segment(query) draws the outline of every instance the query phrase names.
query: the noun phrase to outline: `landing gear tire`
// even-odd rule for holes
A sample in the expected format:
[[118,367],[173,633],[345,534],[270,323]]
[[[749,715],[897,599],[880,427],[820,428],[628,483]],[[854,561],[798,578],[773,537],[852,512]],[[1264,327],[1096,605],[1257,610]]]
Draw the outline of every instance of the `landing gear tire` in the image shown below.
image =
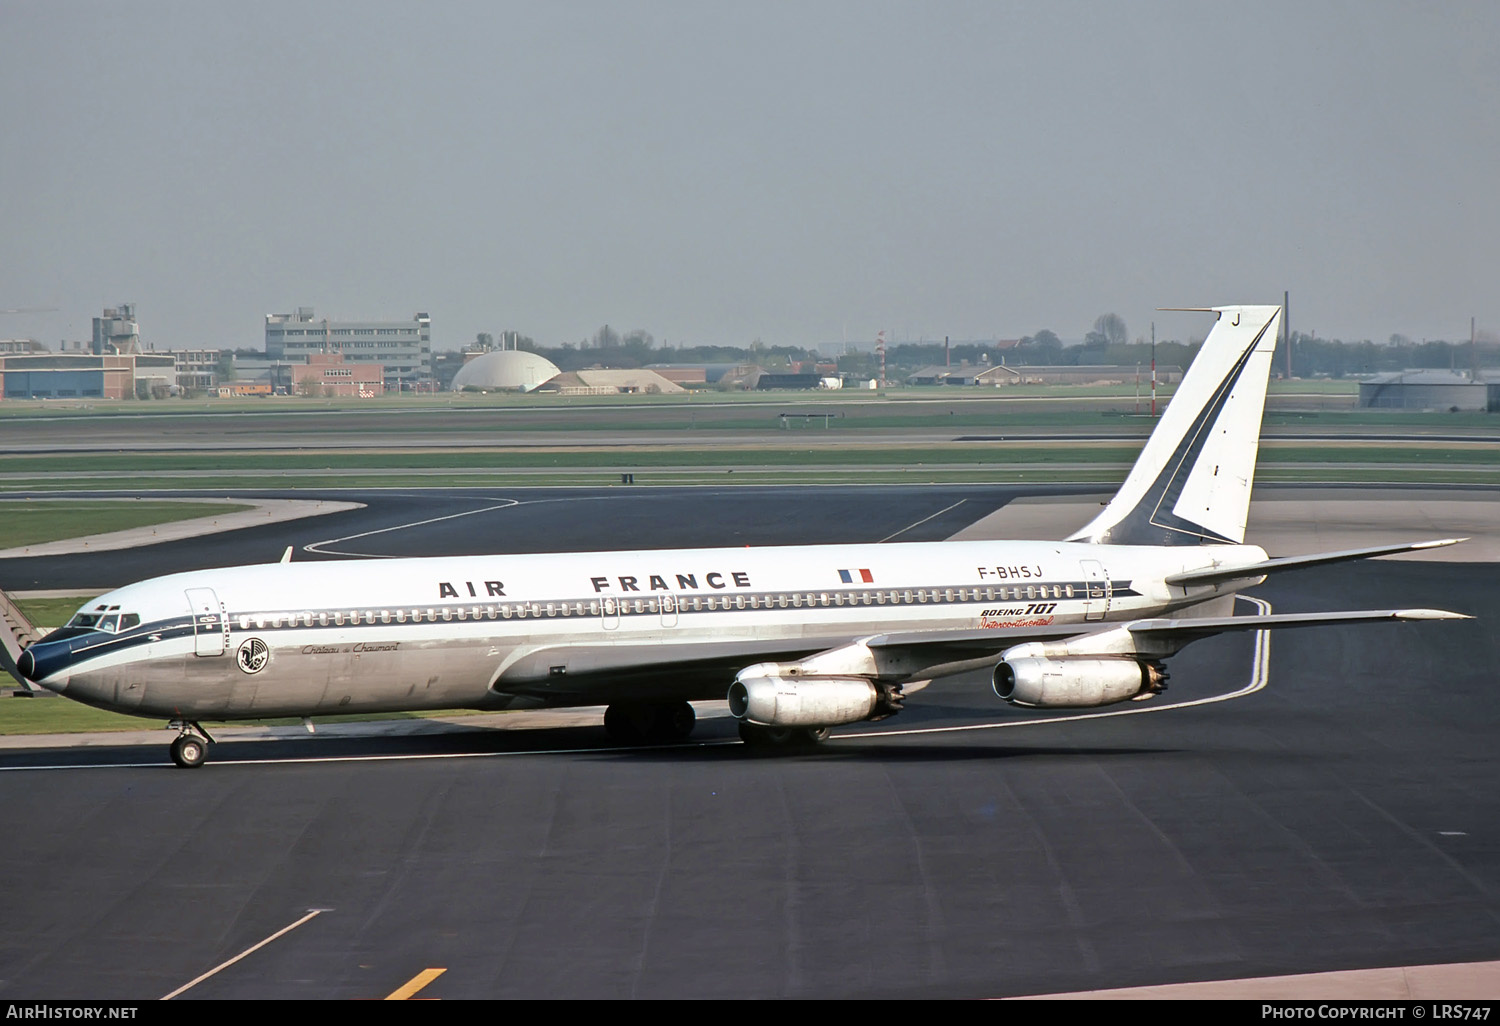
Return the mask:
[[607,707],[604,718],[604,726],[611,739],[621,745],[635,745],[672,742],[685,740],[695,727],[696,716],[692,706],[686,702],[676,703],[634,704],[616,703]]
[[659,708],[656,724],[661,741],[679,741],[687,739],[691,735],[696,723],[696,715],[692,706],[686,702],[665,704]]
[[830,727],[800,728],[770,727],[740,722],[737,727],[740,738],[748,746],[761,749],[790,751],[810,749],[824,741],[830,736]]
[[170,747],[171,758],[176,765],[183,768],[198,768],[205,762],[207,754],[207,742],[200,738],[191,734],[183,734],[173,741]]

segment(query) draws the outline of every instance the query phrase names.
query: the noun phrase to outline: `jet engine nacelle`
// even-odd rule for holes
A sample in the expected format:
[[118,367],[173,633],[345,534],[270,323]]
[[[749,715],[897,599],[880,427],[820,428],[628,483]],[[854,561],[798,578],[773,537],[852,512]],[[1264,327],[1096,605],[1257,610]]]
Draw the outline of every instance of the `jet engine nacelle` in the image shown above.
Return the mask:
[[1075,658],[1013,657],[999,663],[994,672],[993,683],[996,696],[1012,704],[1034,707],[1061,708],[1082,708],[1108,705],[1140,697],[1149,697],[1165,687],[1166,676],[1158,663],[1127,658]]
[[736,718],[753,724],[778,727],[825,727],[857,722],[874,718],[881,703],[881,691],[867,679],[830,677],[793,679],[777,676],[738,677],[728,691],[729,709]]

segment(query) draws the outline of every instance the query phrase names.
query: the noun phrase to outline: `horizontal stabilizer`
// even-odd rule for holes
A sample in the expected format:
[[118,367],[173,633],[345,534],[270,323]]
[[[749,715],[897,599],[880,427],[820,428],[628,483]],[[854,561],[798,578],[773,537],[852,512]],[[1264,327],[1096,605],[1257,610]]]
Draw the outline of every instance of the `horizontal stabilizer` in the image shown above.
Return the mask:
[[1406,552],[1449,546],[1467,540],[1463,537],[1412,543],[1396,544],[1272,559],[1250,565],[1213,567],[1174,574],[1165,578],[1165,584],[1176,586],[1210,584],[1265,576],[1277,572]]
[[1166,618],[1144,619],[1123,625],[1134,635],[1162,636],[1191,639],[1226,632],[1274,628],[1278,629],[1395,621],[1458,620],[1473,619],[1468,615],[1445,610],[1418,608],[1405,609],[1341,611],[1314,613],[1276,614],[1225,617],[1172,619]]

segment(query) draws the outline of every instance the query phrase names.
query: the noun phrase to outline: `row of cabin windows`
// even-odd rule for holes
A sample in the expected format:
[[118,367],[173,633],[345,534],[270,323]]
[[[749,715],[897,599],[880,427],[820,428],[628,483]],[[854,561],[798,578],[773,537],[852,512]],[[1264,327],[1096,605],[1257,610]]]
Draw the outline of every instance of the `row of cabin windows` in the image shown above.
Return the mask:
[[610,598],[557,602],[539,602],[457,606],[243,615],[238,617],[241,629],[251,628],[374,624],[613,615],[617,614],[843,606],[859,606],[943,602],[1000,601],[1045,598],[1073,598],[1078,593],[1073,584],[1003,587],[847,592],[818,592],[709,596],[650,596],[638,598]]

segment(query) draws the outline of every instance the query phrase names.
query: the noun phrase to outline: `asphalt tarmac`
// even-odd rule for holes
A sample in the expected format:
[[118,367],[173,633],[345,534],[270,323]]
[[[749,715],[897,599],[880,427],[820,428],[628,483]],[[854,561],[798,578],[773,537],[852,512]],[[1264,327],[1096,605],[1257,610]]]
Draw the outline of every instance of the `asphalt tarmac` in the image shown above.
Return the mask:
[[[1026,714],[996,701],[982,674],[938,680],[893,720],[847,729],[808,755],[757,758],[735,742],[729,720],[706,717],[692,745],[622,751],[579,720],[452,729],[437,734],[225,742],[201,772],[170,769],[161,745],[0,751],[0,812],[21,869],[0,892],[0,998],[377,998],[424,978],[418,997],[987,997],[1492,959],[1500,948],[1500,762],[1495,749],[1496,565],[1382,561],[1285,574],[1253,590],[1277,612],[1430,604],[1476,615],[1473,621],[1279,632],[1259,655],[1254,635],[1199,641],[1171,661],[1172,687],[1162,700],[1081,714]],[[7,588],[104,585],[192,566],[277,558],[284,547],[374,555],[946,538],[1006,500],[1014,488],[937,488],[368,493],[365,509],[129,552],[0,562]]]
[[[187,570],[279,560],[288,545],[296,547],[295,559],[595,551],[608,549],[941,540],[1019,495],[1065,495],[1093,491],[1093,487],[934,486],[801,488],[725,487],[431,489],[254,491],[256,496],[358,504],[357,508],[310,519],[176,540],[102,555],[88,550],[60,556],[0,559],[0,586],[11,592],[44,589],[102,590],[163,574]],[[187,491],[153,493],[153,497],[201,495]],[[129,495],[121,492],[89,492],[78,497]]]

